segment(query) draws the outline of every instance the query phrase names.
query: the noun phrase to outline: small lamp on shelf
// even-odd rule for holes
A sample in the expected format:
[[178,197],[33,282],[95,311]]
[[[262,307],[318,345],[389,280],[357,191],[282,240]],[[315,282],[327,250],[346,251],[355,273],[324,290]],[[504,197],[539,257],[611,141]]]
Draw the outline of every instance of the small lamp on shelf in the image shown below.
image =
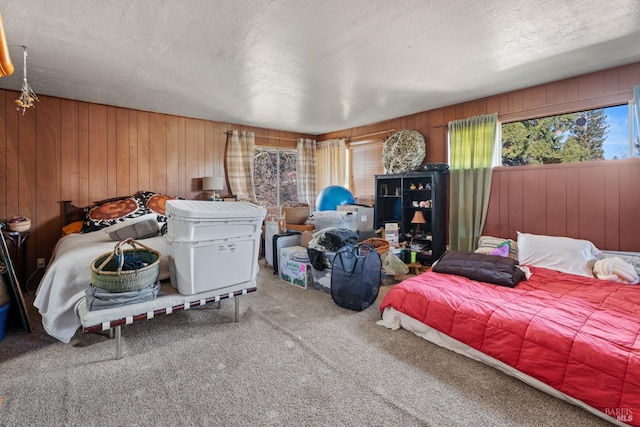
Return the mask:
[[424,224],[427,222],[426,221],[422,212],[422,211],[419,210],[415,212],[413,217],[411,221],[412,224],[417,224],[415,232],[416,237],[417,236],[421,234],[420,225],[420,224]]
[[207,193],[208,199],[213,201],[220,200],[220,196],[218,192],[224,188],[224,177],[214,176],[216,177],[202,177],[202,186],[203,190]]

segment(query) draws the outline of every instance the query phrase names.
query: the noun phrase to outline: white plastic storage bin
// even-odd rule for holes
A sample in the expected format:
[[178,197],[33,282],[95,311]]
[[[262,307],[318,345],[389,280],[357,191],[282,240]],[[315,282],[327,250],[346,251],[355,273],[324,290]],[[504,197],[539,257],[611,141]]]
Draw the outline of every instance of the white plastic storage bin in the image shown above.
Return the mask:
[[199,241],[233,237],[241,235],[246,235],[261,231],[262,223],[266,215],[266,208],[246,202],[222,202],[179,200],[167,200],[165,208],[167,219],[167,238],[173,241]]
[[[222,288],[256,279],[258,270],[258,255],[260,243],[261,231],[253,234],[220,239],[191,241],[179,241],[168,239],[173,251],[169,262],[171,283],[182,295],[189,295]],[[213,203],[227,203],[225,202],[209,202]]]
[[327,228],[342,228],[349,229],[356,232],[356,216],[354,212],[331,210],[326,211],[314,211],[309,218],[309,222],[314,225],[317,231]]

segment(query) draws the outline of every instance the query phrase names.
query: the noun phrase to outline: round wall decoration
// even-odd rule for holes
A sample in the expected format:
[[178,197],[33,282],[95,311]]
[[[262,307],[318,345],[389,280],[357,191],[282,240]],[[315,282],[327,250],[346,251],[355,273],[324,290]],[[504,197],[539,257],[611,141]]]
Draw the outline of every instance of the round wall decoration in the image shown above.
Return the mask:
[[412,169],[417,166],[421,165],[425,157],[426,149],[426,143],[423,135],[416,131],[404,129],[390,136],[384,143],[382,153],[382,160],[386,173],[401,173]]

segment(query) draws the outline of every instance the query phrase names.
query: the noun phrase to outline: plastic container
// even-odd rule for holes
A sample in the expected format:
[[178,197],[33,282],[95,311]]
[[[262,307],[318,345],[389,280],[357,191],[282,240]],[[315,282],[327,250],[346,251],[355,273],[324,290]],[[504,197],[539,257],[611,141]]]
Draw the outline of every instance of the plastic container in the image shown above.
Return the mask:
[[[319,270],[312,266],[312,279],[313,287],[317,290],[319,290],[330,294],[331,290],[331,267],[328,267],[322,270]],[[329,263],[331,265],[336,254],[336,252],[332,251],[325,251],[324,254],[326,259]]]
[[246,202],[219,202],[184,200],[167,200],[165,208],[167,219],[167,238],[173,241],[199,241],[233,237],[250,234],[261,231],[262,224],[266,216],[266,208]]
[[323,270],[318,270],[312,266],[312,277],[313,287],[317,290],[322,291],[326,293],[330,293],[331,281],[331,273],[332,269],[330,267]]
[[[261,232],[256,233],[233,237],[209,240],[182,241],[167,239],[172,247],[172,252],[169,261],[171,284],[180,294],[189,295],[223,288],[257,279],[258,260]],[[227,202],[208,202],[223,204]]]
[[314,225],[317,231],[327,228],[342,228],[349,229],[356,232],[356,215],[354,212],[342,211],[314,211],[309,218],[309,222]]
[[305,247],[296,245],[296,246],[285,247],[280,249],[280,256],[281,260],[293,260],[295,256],[298,252],[305,252],[306,254],[306,249]]
[[8,323],[7,319],[8,319],[9,310],[10,306],[10,302],[8,302],[0,306],[0,340],[3,340],[7,329]]

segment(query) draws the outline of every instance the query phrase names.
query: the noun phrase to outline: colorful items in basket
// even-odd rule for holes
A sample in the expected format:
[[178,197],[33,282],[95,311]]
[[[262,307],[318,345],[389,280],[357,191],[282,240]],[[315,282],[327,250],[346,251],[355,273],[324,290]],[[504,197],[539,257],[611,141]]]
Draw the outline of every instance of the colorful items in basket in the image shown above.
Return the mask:
[[[94,260],[91,265],[92,277],[92,285],[111,292],[124,292],[140,290],[157,282],[159,275],[160,253],[139,242],[132,239],[127,239],[117,243],[113,252],[104,254]],[[125,244],[131,245],[133,249],[122,249]],[[129,264],[125,268],[125,261]]]
[[29,218],[22,216],[15,216],[7,221],[7,227],[10,231],[17,232],[21,232],[28,231],[31,226],[31,221]]
[[[148,265],[148,262],[140,256],[135,253],[129,253],[124,255],[124,260],[122,264],[122,271],[136,270],[144,267]],[[118,255],[116,260],[119,264],[121,255]]]

